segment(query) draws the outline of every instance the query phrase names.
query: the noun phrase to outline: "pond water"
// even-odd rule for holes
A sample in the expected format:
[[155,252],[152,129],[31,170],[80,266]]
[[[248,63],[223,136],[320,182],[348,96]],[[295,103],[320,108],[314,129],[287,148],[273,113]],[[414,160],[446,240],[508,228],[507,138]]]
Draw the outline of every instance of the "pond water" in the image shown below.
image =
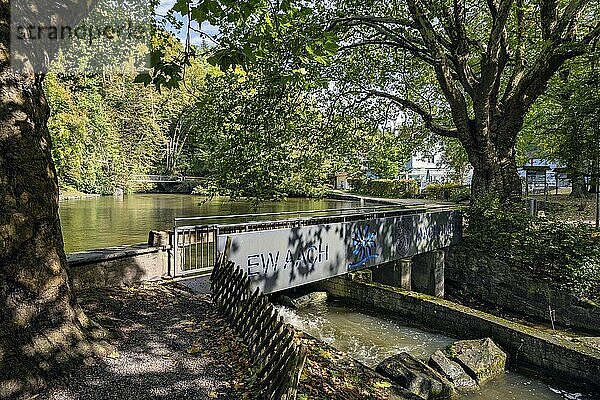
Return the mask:
[[[420,359],[426,359],[434,352],[445,347],[456,340],[443,334],[428,332],[418,328],[409,326],[388,316],[371,313],[337,302],[332,302],[299,310],[293,310],[283,306],[277,306],[286,322],[344,352],[368,366],[375,368],[379,362],[395,354],[404,351]],[[587,400],[598,399],[594,395],[581,393],[575,389],[566,390],[559,385],[547,384],[538,379],[526,376],[516,372],[509,371],[485,384],[480,391],[459,396],[460,400]]]
[[358,207],[358,202],[341,201],[321,199],[292,198],[277,202],[264,202],[257,204],[253,201],[243,200],[230,201],[228,197],[217,197],[210,200],[199,196],[176,194],[134,194],[121,197],[107,196],[60,202],[59,211],[65,244],[66,253],[106,247],[147,242],[149,230],[164,230],[172,228],[174,217],[210,216],[254,213],[328,209]]

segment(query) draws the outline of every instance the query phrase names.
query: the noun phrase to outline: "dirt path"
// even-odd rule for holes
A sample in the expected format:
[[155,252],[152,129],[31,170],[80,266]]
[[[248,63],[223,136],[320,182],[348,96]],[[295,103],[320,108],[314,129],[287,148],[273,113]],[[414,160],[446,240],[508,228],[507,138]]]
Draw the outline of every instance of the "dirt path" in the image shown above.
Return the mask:
[[118,350],[115,354],[96,360],[39,395],[36,399],[68,400],[105,399],[134,400],[153,399],[243,399],[244,378],[248,373],[244,348],[216,312],[207,296],[195,296],[179,289],[155,285],[147,285],[135,288],[86,291],[78,294],[79,301],[88,315],[110,331],[114,336],[108,341]]

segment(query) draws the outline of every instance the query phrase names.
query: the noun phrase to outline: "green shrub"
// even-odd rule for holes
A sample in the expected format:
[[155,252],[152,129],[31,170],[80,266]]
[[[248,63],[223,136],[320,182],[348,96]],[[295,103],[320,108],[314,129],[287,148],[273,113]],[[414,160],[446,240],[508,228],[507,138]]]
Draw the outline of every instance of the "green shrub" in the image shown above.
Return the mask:
[[559,288],[565,289],[577,296],[598,302],[600,298],[600,237],[589,224],[573,223],[531,217],[523,207],[518,206],[509,208],[500,206],[499,202],[490,197],[476,200],[467,213],[468,224],[466,232],[465,244],[472,247],[483,255],[487,255],[506,262],[513,268],[520,269],[525,274],[549,281]]
[[192,191],[192,194],[201,196],[210,197],[224,195],[228,194],[224,190],[217,185],[214,181],[210,180],[205,180],[195,186]]
[[352,191],[360,194],[377,197],[388,198],[410,198],[415,197],[418,193],[418,185],[416,181],[412,180],[388,179],[376,179],[356,178],[351,180]]
[[467,186],[456,184],[448,183],[450,184],[441,184],[433,183],[428,185],[425,190],[425,196],[427,199],[438,200],[449,200],[455,202],[461,202],[470,199],[470,188]]

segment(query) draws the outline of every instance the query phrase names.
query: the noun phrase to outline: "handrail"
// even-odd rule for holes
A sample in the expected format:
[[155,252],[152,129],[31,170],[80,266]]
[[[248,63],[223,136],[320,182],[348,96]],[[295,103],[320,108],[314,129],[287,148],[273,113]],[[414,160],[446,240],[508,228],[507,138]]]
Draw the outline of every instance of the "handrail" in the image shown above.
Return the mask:
[[382,206],[371,206],[347,208],[342,208],[318,210],[310,210],[288,211],[265,213],[254,213],[231,215],[202,216],[194,217],[180,217],[174,218],[175,226],[177,226],[177,222],[186,221],[197,221],[217,219],[222,220],[252,217],[264,217],[284,215],[302,215],[323,213],[332,212],[338,212],[362,210],[364,209],[375,210],[390,208],[397,208],[410,209],[404,205],[384,205]]
[[402,213],[402,215],[410,215],[426,211],[426,208],[416,209],[412,209],[401,209],[385,211],[382,212],[378,210],[371,212],[366,212],[340,215],[320,216],[315,217],[295,218],[277,220],[259,221],[250,221],[227,224],[223,224],[191,225],[177,226],[177,228],[184,229],[192,229],[202,227],[237,228],[235,227],[253,227],[273,225],[278,225],[297,222],[315,222],[315,223],[305,225],[317,225],[318,221],[325,220],[332,218],[345,218],[343,219],[368,216],[368,215],[376,213],[381,213],[381,217],[391,213]]

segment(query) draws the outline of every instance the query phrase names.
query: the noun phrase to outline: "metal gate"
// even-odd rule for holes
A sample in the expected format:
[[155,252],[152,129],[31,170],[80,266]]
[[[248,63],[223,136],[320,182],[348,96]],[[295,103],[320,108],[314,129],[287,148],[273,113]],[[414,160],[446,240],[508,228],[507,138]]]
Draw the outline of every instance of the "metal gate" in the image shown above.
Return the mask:
[[212,270],[217,258],[217,246],[218,226],[214,225],[201,225],[197,226],[175,226],[173,237],[173,270],[171,276],[178,277],[194,274],[201,274],[210,273]]

